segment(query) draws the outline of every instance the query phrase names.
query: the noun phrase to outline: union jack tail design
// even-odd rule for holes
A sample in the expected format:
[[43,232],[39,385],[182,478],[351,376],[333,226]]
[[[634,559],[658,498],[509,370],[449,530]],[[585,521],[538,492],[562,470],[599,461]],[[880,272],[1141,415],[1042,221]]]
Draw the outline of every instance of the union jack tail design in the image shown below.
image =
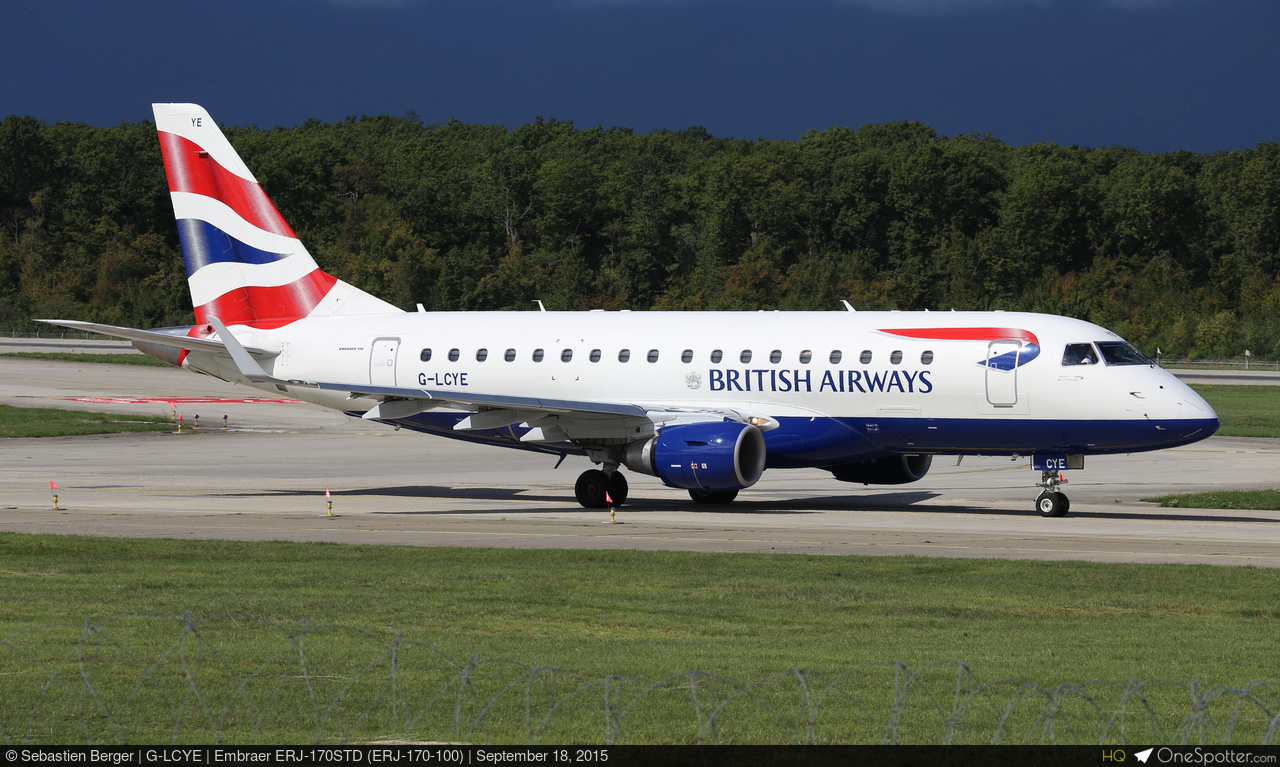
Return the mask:
[[153,104],[154,111],[198,327],[214,316],[227,324],[274,329],[311,316],[396,313],[399,309],[322,271],[281,215],[206,110],[194,104]]

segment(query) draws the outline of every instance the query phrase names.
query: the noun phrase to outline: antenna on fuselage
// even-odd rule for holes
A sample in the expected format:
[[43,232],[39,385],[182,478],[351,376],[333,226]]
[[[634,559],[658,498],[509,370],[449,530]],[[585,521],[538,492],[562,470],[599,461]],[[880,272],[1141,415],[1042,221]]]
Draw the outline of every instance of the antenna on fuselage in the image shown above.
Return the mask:
[[847,300],[841,299],[841,302],[848,312],[856,312],[856,310]]
[[546,312],[545,307],[540,299],[534,299],[533,302],[538,304],[540,311]]

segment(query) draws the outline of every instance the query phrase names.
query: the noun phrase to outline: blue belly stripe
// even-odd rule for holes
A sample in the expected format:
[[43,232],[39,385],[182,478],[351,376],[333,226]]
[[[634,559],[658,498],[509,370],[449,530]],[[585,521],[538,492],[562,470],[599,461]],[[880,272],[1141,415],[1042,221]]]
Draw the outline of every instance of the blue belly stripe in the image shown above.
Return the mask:
[[[1036,453],[1100,455],[1151,451],[1189,444],[1213,433],[1218,427],[1217,419],[1122,420],[984,419],[872,418],[828,418],[780,417],[778,428],[765,432],[768,468],[796,468],[834,465],[894,454],[929,453],[948,455],[1029,455]],[[412,430],[462,441],[557,455],[586,455],[584,450],[566,442],[555,444],[519,442],[526,430],[518,425],[492,429],[460,432],[452,429],[467,413],[426,412],[391,422]]]

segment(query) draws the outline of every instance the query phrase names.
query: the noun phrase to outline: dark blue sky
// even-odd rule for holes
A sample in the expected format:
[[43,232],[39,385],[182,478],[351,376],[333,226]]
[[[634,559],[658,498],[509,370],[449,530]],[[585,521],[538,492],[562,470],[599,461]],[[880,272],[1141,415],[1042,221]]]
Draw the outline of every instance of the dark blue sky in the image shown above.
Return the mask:
[[717,136],[796,138],[807,130],[909,119],[923,122],[945,135],[986,131],[1007,142],[1134,146],[1146,151],[1238,149],[1280,137],[1280,4],[1274,0],[192,0],[123,0],[93,4],[77,0],[8,0],[0,22],[0,47],[6,64],[0,80],[0,112],[104,125],[150,119],[151,101],[195,101],[227,124],[293,125],[313,116],[329,122],[350,115],[416,112],[425,121],[520,125],[538,116],[644,130],[703,126]]

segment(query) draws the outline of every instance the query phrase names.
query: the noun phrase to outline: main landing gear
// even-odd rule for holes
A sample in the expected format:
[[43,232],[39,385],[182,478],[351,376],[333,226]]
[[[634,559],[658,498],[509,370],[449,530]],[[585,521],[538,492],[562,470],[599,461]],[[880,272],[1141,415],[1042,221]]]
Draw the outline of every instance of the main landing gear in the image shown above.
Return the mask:
[[1059,490],[1060,485],[1067,482],[1057,471],[1042,471],[1042,481],[1037,485],[1045,489],[1037,498],[1035,504],[1037,511],[1044,517],[1061,517],[1066,515],[1070,508],[1070,502],[1067,496]]
[[628,484],[624,475],[617,471],[616,466],[611,471],[595,469],[586,471],[579,477],[575,485],[575,497],[584,508],[606,508],[611,500],[614,506],[621,506],[628,496]]
[[[608,507],[611,499],[613,507],[620,506],[626,501],[628,494],[628,483],[624,475],[615,468],[610,470],[607,466],[605,470],[594,469],[586,471],[580,475],[575,485],[575,495],[577,500],[583,507],[591,509]],[[702,504],[722,505],[730,503],[738,496],[738,489],[715,491],[696,489],[690,489],[689,494],[693,501]]]

